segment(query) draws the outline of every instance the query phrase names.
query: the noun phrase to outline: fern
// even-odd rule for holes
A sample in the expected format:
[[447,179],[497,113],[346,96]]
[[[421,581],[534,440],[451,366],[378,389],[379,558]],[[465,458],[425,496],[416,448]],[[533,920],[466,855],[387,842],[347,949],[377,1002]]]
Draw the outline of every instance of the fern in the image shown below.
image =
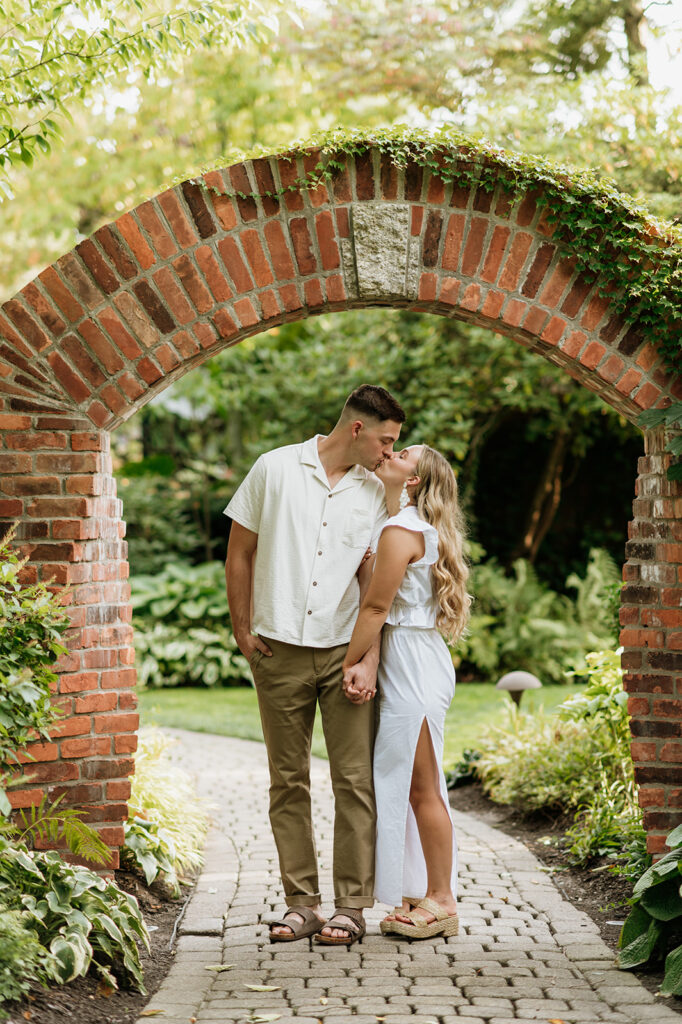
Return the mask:
[[0,831],[20,842],[30,842],[34,847],[36,843],[56,843],[63,840],[72,854],[97,864],[105,864],[110,862],[112,858],[111,852],[95,829],[83,822],[81,818],[86,812],[73,808],[58,808],[65,795],[63,794],[50,804],[46,795],[39,804],[18,812],[18,824],[0,820]]

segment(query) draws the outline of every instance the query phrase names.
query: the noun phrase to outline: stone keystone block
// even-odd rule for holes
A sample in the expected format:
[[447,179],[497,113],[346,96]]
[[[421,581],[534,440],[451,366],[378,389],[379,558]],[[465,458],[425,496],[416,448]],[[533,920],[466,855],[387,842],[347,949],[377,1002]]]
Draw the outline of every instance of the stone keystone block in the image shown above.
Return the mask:
[[410,208],[408,204],[393,204],[364,202],[351,204],[351,214],[359,297],[363,299],[384,299],[394,297],[405,297],[407,286],[408,255],[410,236]]

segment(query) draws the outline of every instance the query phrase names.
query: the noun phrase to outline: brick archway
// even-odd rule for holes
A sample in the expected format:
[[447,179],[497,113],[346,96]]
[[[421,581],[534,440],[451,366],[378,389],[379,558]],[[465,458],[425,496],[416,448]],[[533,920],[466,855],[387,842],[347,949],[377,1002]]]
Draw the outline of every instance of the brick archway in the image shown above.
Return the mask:
[[[84,807],[114,849],[122,842],[137,725],[134,661],[124,528],[109,457],[109,432],[172,381],[223,348],[280,323],[330,311],[373,305],[400,306],[472,322],[505,334],[558,365],[629,419],[680,394],[680,384],[668,376],[657,353],[635,329],[627,327],[599,294],[599,282],[584,281],[542,213],[540,186],[512,203],[505,192],[455,188],[413,163],[400,171],[376,149],[348,160],[331,184],[300,190],[294,182],[319,162],[319,152],[256,160],[206,174],[203,182],[220,195],[187,180],[102,228],[43,272],[1,308],[0,331],[0,516],[20,522],[19,540],[29,555],[32,576],[70,585],[70,654],[61,660],[58,700],[68,713],[49,742],[32,747],[34,781],[14,794],[15,806],[34,803],[46,789]],[[664,836],[682,814],[682,693],[676,672],[682,665],[682,486],[668,482],[661,432],[648,432],[639,468],[627,556],[621,620],[637,777],[651,851],[662,850]]]

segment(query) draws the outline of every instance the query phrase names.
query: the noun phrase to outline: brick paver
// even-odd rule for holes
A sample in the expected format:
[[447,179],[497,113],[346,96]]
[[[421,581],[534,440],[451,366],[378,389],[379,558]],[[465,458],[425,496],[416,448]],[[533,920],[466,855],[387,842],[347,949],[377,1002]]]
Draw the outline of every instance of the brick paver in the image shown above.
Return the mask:
[[[277,862],[267,816],[268,777],[264,746],[246,741],[169,729],[179,738],[175,759],[195,775],[201,795],[212,805],[213,823],[205,851],[205,865],[178,929],[175,964],[145,1011],[166,1024],[269,1024],[274,1021],[308,1024],[396,1024],[535,1024],[549,1021],[570,1024],[637,1024],[643,1021],[680,1023],[680,1014],[647,991],[634,976],[613,969],[613,955],[591,920],[562,898],[546,871],[522,844],[466,814],[454,812],[460,852],[460,936],[412,942],[380,936],[378,924],[385,910],[379,906],[367,912],[368,935],[351,949],[318,947],[305,940],[290,944],[269,944],[267,922],[281,916],[283,905]],[[325,911],[331,912],[332,799],[326,762],[313,762],[313,797]]]

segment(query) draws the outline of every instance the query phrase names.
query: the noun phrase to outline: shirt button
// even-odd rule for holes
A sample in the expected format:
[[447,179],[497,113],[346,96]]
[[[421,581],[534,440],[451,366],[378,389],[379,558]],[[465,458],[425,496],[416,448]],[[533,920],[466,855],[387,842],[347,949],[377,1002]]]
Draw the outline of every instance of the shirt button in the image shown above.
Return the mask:
[[307,614],[310,615],[312,614],[312,611],[310,610],[308,610]]
[[332,498],[334,494],[330,493],[328,494],[328,498]]
[[319,549],[317,553],[319,557],[320,556],[322,555],[322,551],[320,550]]
[[315,586],[317,586],[317,581],[313,581],[312,585]]
[[327,526],[327,522],[323,522],[322,525],[324,527],[326,527]]

